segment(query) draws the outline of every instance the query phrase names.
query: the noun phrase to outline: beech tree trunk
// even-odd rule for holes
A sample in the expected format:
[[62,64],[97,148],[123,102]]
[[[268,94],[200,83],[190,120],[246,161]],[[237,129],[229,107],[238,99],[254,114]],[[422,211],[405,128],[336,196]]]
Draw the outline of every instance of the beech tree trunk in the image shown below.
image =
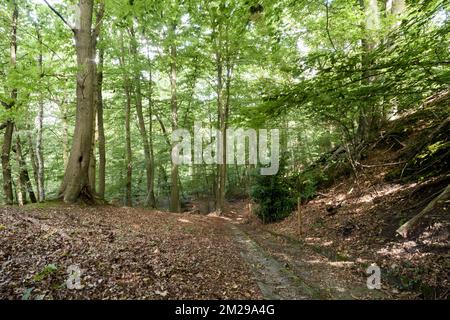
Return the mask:
[[31,202],[36,204],[37,200],[30,180],[29,174],[26,163],[26,161],[23,155],[21,142],[19,134],[16,134],[16,139],[15,150],[17,162],[19,166],[19,178],[21,189],[22,196],[24,205],[27,201],[27,192]]
[[[94,108],[94,112],[92,128],[92,141],[90,161],[89,176],[90,188],[92,193],[96,194],[96,157],[95,153],[97,140],[98,140],[97,131],[97,109],[100,101],[98,100],[102,98],[101,93],[99,95],[99,90],[102,90],[99,87],[99,79],[98,74],[97,67],[94,63],[93,69],[94,79],[94,91],[93,96]],[[92,58],[95,62],[97,53],[97,45],[98,39],[97,39],[100,35],[104,10],[104,2],[99,2],[99,5],[96,9],[96,22],[92,37],[92,46],[93,54]]]
[[126,143],[126,166],[127,170],[126,189],[126,205],[132,207],[132,160],[131,137],[130,125],[131,111],[131,102],[130,91],[127,84],[125,86],[126,100],[125,117],[125,121]]
[[227,162],[226,164],[227,154],[226,145],[227,137],[226,133],[228,125],[229,107],[230,88],[232,67],[229,49],[229,43],[228,26],[225,26],[224,39],[222,37],[222,32],[223,26],[219,23],[217,33],[216,65],[217,75],[217,98],[218,120],[218,127],[220,131],[223,143],[221,158],[217,166],[217,174],[216,205],[216,211],[220,214],[224,212],[227,173]]
[[131,136],[130,124],[131,114],[131,93],[130,82],[127,74],[125,68],[125,52],[123,40],[123,36],[122,34],[121,45],[121,53],[120,62],[123,69],[123,84],[126,98],[125,113],[125,124],[126,146],[126,169],[127,173],[126,178],[125,203],[126,206],[132,206],[132,159]]
[[[373,81],[372,73],[369,69],[373,63],[370,59],[370,52],[375,48],[377,41],[377,33],[380,27],[380,18],[377,0],[359,0],[360,9],[365,15],[365,20],[361,27],[365,36],[362,40],[363,53],[361,59],[361,63],[363,71],[363,78],[362,83],[367,84]],[[357,135],[360,143],[368,140],[371,133],[371,129],[376,125],[377,120],[376,118],[377,114],[375,110],[376,106],[371,104],[370,101],[363,101],[359,109],[359,115]]]
[[[39,202],[45,201],[45,195],[44,172],[44,161],[42,144],[43,130],[43,103],[40,103],[39,107],[38,120],[37,132],[36,147],[37,172],[37,186],[39,198]],[[67,127],[65,132],[67,133]],[[67,134],[66,135],[66,141],[67,139]]]
[[2,149],[2,172],[3,182],[4,202],[8,205],[12,205],[14,200],[12,185],[12,179],[10,161],[10,154],[12,143],[12,139],[14,124],[12,121],[8,120],[6,124],[5,133],[4,133]]
[[[224,96],[223,73],[223,65],[222,56],[220,52],[216,52],[217,84],[217,98],[218,120],[218,127],[222,136],[223,141],[226,141],[226,115],[224,103]],[[224,147],[222,151],[222,155],[220,161],[217,166],[217,180],[216,203],[216,210],[219,214],[223,213],[224,207],[225,196],[226,162],[226,148]],[[219,50],[222,48],[219,46]],[[221,41],[218,42],[221,44]]]
[[[177,48],[174,39],[172,39],[172,44],[170,47],[170,55],[171,59],[170,68],[170,82],[171,98],[170,102],[172,113],[172,132],[178,128],[178,112],[177,89],[177,67],[176,63],[177,53]],[[178,175],[178,165],[171,159],[170,182],[170,211],[175,212],[181,212],[180,195],[180,189],[178,183],[179,182]],[[176,25],[172,25],[172,37],[175,38]]]
[[104,48],[99,48],[99,62],[97,70],[97,109],[98,143],[99,162],[98,171],[98,194],[100,199],[104,199],[105,195],[106,159],[105,142],[104,124],[103,115],[103,99],[102,95],[103,77]]
[[74,29],[78,70],[77,75],[76,92],[77,100],[76,119],[72,145],[63,181],[60,190],[60,196],[67,202],[74,202],[80,199],[92,201],[94,200],[89,181],[89,169],[92,141],[94,109],[94,60],[93,35],[92,30],[93,0],[80,0],[79,3],[80,12],[79,29]]
[[[92,129],[91,150],[89,169],[89,178],[90,188],[93,193],[97,192],[96,191],[96,157],[95,153],[96,139],[96,130],[97,126],[96,124],[96,120],[97,108],[96,110],[97,102],[97,80],[95,76],[95,78],[94,83],[94,112]],[[96,71],[94,71],[94,73],[96,76]]]
[[30,127],[31,126],[27,125],[27,137],[28,143],[29,157],[33,170],[33,176],[37,191],[37,199],[39,202],[38,176],[38,167],[37,163],[36,152],[34,146],[35,145],[31,131]]
[[[42,95],[40,98],[38,115],[37,118],[38,122],[37,126],[36,149],[37,180],[37,184],[38,198],[40,202],[45,201],[45,196],[44,173],[44,163],[42,143],[43,131],[43,125],[44,107]],[[44,77],[43,76],[43,64],[42,45],[42,41],[40,33],[37,27],[37,35],[40,47],[40,51],[38,60],[39,64],[40,72],[40,78]],[[31,144],[29,148],[32,148]]]
[[151,170],[150,174],[152,175],[150,177],[151,187],[147,197],[150,198],[145,201],[150,204],[153,203],[155,208],[157,207],[156,198],[154,189],[155,171],[154,153],[153,144],[153,103],[152,96],[153,92],[152,81],[152,72],[150,68],[149,73],[149,94],[148,99],[149,107],[148,105],[149,133],[149,142],[150,154]]
[[[177,90],[177,70],[176,66],[177,50],[175,42],[176,30],[176,24],[171,25],[171,31],[172,43],[170,47],[171,64],[170,65],[170,76],[171,98],[171,108],[172,130],[176,130],[178,126],[178,113]],[[171,161],[171,193],[170,210],[173,212],[180,212],[181,210],[180,198],[179,185],[179,180],[178,165],[174,163],[173,158]]]
[[[12,139],[14,127],[14,123],[13,120],[7,120],[3,141],[2,152],[2,172],[3,182],[4,200],[7,205],[12,205],[14,200],[13,192],[10,160],[10,156],[12,144]],[[12,67],[15,68],[16,64],[17,44],[17,34],[18,12],[17,2],[13,0],[12,3],[13,8],[11,24],[12,23],[10,52],[10,62]],[[17,98],[17,89],[13,88],[11,92],[11,103],[3,103],[6,109],[10,109],[15,105]]]
[[[155,200],[153,186],[153,160],[151,156],[150,145],[143,115],[142,96],[140,72],[135,72],[135,78],[134,80],[135,84],[136,106],[136,110],[137,114],[140,133],[143,144],[146,168],[146,172],[147,192],[145,205],[153,209],[156,205]],[[138,45],[133,27],[130,27],[131,43],[131,52],[133,56],[135,65],[138,65],[138,54],[137,49]]]

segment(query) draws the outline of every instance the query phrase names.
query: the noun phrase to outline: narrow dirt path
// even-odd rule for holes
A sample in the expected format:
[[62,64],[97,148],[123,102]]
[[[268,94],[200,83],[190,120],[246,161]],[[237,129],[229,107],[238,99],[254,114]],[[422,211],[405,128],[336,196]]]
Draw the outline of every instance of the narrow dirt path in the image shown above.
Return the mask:
[[366,283],[367,275],[353,261],[338,261],[321,253],[314,248],[294,239],[290,239],[267,231],[259,226],[247,223],[246,207],[231,207],[227,216],[219,218],[225,221],[240,249],[242,256],[250,266],[265,299],[382,299],[387,297],[386,293],[380,290],[368,290]]
[[265,299],[281,299],[298,300],[320,298],[320,292],[314,288],[309,286],[292,272],[285,268],[283,264],[269,255],[251,238],[237,226],[230,224],[234,236],[242,251],[242,256],[250,265],[257,281],[257,283]]

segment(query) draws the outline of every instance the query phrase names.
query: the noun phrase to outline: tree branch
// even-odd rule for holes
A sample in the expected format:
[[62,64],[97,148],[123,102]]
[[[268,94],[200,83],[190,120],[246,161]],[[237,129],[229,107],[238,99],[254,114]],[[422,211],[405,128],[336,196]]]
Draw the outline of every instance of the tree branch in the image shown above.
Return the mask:
[[97,39],[98,35],[99,36],[103,20],[104,16],[104,2],[101,2],[99,5],[98,10],[96,14],[96,24],[93,31],[93,39]]
[[49,4],[47,0],[44,0],[44,1],[51,10],[61,19],[64,23],[65,24],[69,27],[72,32],[75,33],[75,29],[70,26],[70,25],[67,21],[54,7]]
[[395,231],[400,235],[406,239],[410,233],[416,229],[421,219],[435,209],[435,207],[446,202],[450,199],[450,184],[440,194],[440,195],[435,198],[418,214],[405,223],[399,228]]
[[325,5],[326,9],[326,31],[330,42],[334,50],[335,52],[336,50],[336,48],[332,39],[329,28],[329,5],[328,0]]

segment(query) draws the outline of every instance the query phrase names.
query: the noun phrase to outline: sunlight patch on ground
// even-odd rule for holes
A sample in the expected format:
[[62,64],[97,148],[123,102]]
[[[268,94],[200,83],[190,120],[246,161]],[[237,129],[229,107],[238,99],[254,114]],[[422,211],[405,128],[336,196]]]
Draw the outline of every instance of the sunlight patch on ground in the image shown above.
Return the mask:
[[178,218],[177,221],[185,223],[192,223],[192,221],[186,220],[188,219]]
[[340,267],[350,266],[354,265],[354,262],[350,261],[331,261],[329,262],[328,263],[328,264],[333,266]]
[[380,189],[375,190],[375,192],[368,194],[365,195],[359,198],[356,202],[357,203],[371,203],[375,198],[382,197],[399,191],[404,188],[402,185],[388,185]]
[[307,263],[312,264],[321,264],[324,262],[320,260],[306,260]]

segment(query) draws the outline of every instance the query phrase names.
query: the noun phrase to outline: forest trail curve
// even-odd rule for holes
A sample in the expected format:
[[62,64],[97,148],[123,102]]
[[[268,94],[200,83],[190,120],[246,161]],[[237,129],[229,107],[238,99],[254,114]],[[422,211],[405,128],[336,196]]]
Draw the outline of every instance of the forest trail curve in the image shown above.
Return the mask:
[[229,227],[236,242],[241,251],[241,255],[251,268],[262,294],[265,299],[344,299],[348,300],[355,299],[385,299],[388,295],[384,290],[368,290],[366,283],[367,275],[353,261],[336,261],[319,252],[316,248],[312,248],[304,243],[269,232],[261,227],[248,222],[248,207],[242,203],[232,203],[224,216],[208,215],[212,219],[220,219],[225,221],[225,225]]

